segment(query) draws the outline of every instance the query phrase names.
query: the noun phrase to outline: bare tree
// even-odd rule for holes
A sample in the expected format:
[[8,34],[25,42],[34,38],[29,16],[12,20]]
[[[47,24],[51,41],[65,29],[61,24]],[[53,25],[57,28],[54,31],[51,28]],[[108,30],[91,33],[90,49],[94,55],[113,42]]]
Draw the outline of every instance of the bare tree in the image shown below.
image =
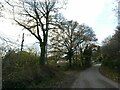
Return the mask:
[[72,61],[72,59],[75,53],[75,51],[79,51],[78,48],[78,46],[82,44],[83,43],[87,43],[89,40],[89,42],[96,41],[95,35],[90,27],[88,27],[84,25],[79,25],[79,23],[75,21],[71,21],[73,20],[69,21],[62,22],[61,27],[60,25],[61,29],[59,30],[60,29],[54,30],[52,31],[55,33],[51,33],[52,36],[51,41],[53,50],[62,52],[67,55],[68,56],[66,56],[69,61],[71,67]]
[[9,1],[5,1],[12,7],[13,18],[16,23],[21,26],[25,29],[27,30],[39,41],[40,45],[41,52],[40,59],[40,64],[43,65],[46,63],[47,63],[47,49],[48,33],[52,26],[55,25],[56,25],[55,19],[56,20],[59,9],[62,9],[63,5],[65,5],[66,4],[64,0],[61,1],[57,0],[13,0],[15,1],[11,0],[7,0]]

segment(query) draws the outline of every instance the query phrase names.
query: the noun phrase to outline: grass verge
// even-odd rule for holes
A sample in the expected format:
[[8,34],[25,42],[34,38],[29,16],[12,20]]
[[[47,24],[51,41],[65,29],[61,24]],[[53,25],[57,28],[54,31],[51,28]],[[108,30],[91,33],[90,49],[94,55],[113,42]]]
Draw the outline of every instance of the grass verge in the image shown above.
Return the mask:
[[[61,71],[61,69],[57,69],[57,72],[55,73],[53,78],[47,80],[37,84],[34,84],[28,88],[70,88],[76,79],[78,75],[79,77],[78,73],[79,75],[80,69],[79,71],[77,70],[66,70],[68,71],[64,70],[66,71]],[[55,66],[54,67],[55,69]],[[52,70],[53,72],[53,69]]]
[[117,70],[112,69],[106,66],[103,66],[103,64],[100,68],[100,70],[101,74],[102,74],[107,77],[116,82],[120,83],[120,72]]

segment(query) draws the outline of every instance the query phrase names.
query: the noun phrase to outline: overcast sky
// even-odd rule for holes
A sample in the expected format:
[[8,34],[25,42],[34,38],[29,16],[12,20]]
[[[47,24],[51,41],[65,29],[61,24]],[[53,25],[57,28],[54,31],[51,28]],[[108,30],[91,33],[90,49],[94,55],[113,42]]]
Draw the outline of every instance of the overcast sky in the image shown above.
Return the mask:
[[80,23],[85,23],[89,25],[91,27],[92,27],[96,34],[98,39],[98,41],[100,44],[102,40],[108,36],[113,34],[115,29],[117,25],[117,17],[115,16],[115,12],[113,12],[113,8],[115,8],[114,4],[112,3],[116,0],[69,0],[67,9],[66,10],[64,13],[65,13],[66,18],[76,20]]
[[[103,40],[108,36],[113,34],[116,26],[117,26],[117,20],[113,11],[112,12],[112,8],[114,8],[113,0],[68,0],[68,2],[67,9],[63,11],[64,16],[69,20],[73,20],[78,21],[81,25],[81,23],[85,23],[91,27],[92,27],[95,32],[96,36],[97,34],[98,41],[100,44],[102,40]],[[4,21],[4,19],[1,19],[0,22],[0,35],[4,35],[5,34],[7,36],[12,37],[12,39],[16,40],[22,36],[23,31],[21,31],[21,30],[18,26],[12,25],[12,23],[8,20]],[[31,37],[34,39],[25,40],[25,43],[32,43],[36,42],[37,40],[35,41],[35,38]]]

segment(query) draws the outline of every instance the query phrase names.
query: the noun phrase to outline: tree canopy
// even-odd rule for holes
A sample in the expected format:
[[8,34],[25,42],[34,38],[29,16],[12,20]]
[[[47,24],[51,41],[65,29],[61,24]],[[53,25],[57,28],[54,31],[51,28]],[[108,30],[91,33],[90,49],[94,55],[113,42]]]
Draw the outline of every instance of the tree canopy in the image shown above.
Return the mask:
[[105,40],[102,46],[102,50],[103,60],[103,65],[107,65],[108,67],[116,69],[115,68],[117,67],[118,69],[120,62],[119,60],[120,56],[120,31],[118,27],[118,30],[116,30],[114,35],[106,39]]
[[47,49],[48,33],[49,31],[53,25],[58,25],[55,22],[57,18],[60,8],[61,9],[65,6],[62,6],[66,4],[64,0],[63,1],[55,0],[14,0],[16,1],[10,0],[6,0],[6,1],[11,8],[9,8],[10,11],[13,15],[13,19],[17,24],[30,32],[39,42],[41,51],[40,64],[44,64],[47,63]]
[[[61,24],[61,29],[53,30],[51,33],[51,37],[52,37],[50,42],[51,42],[52,49],[55,53],[55,51],[58,52],[62,52],[64,57],[65,53],[66,55],[66,59],[68,59],[70,64],[70,66],[72,61],[71,60],[77,50],[79,53],[79,48],[78,50],[79,46],[83,45],[82,44],[86,45],[84,44],[89,44],[97,40],[93,31],[92,28],[84,24],[79,25],[79,23],[75,21],[71,20],[72,21],[66,21]],[[81,46],[80,48],[82,48]]]

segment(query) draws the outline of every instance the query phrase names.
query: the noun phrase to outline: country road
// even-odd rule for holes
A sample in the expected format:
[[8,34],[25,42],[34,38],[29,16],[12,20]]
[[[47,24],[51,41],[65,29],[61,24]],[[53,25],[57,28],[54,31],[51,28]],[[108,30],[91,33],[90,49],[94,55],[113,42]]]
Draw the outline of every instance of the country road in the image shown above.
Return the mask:
[[120,84],[117,83],[112,81],[112,80],[109,79],[105,77],[99,73],[99,66],[101,65],[93,65],[91,68],[87,69],[79,74],[79,77],[76,79],[71,88],[119,88],[119,90],[120,90]]

